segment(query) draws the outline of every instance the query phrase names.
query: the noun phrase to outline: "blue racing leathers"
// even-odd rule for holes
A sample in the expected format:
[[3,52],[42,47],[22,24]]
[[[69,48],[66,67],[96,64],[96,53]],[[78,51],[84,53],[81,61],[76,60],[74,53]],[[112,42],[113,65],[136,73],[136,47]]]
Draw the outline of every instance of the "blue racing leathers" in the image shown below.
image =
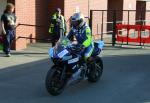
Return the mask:
[[76,29],[72,27],[68,35],[67,34],[67,38],[69,38],[69,39],[74,36],[75,36],[76,39],[78,43],[79,44],[83,45],[85,49],[83,54],[84,54],[85,59],[86,59],[91,56],[92,53],[94,48],[92,36],[91,31],[89,26],[85,23],[81,28]]

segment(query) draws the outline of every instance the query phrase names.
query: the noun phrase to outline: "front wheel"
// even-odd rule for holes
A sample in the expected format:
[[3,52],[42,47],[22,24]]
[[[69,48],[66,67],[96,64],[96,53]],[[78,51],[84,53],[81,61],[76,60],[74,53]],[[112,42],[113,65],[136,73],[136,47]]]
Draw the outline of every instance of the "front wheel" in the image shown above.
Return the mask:
[[103,70],[103,62],[101,58],[97,56],[94,60],[94,62],[90,64],[89,68],[87,69],[89,69],[88,80],[88,81],[93,82],[97,82],[100,78],[102,76]]
[[61,70],[60,67],[56,66],[53,66],[48,72],[46,77],[46,81],[45,82],[46,88],[49,94],[50,93],[52,95],[56,96],[62,93],[64,90],[66,83],[66,79],[62,79],[61,77],[61,73],[62,74],[60,70]]

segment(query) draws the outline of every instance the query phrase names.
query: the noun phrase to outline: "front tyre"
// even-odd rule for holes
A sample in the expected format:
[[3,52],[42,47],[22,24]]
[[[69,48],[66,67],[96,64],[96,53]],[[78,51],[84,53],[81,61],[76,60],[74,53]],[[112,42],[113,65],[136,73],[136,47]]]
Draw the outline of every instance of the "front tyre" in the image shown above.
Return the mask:
[[97,82],[100,78],[102,76],[103,70],[103,62],[101,58],[97,56],[95,57],[97,58],[95,58],[93,63],[91,63],[88,69],[89,69],[88,80],[88,81],[93,82]]
[[61,70],[60,72],[61,68],[57,66],[53,66],[48,72],[47,74],[45,83],[47,91],[48,91],[48,93],[54,96],[56,96],[62,93],[64,90],[66,84],[66,80],[65,79],[61,79]]

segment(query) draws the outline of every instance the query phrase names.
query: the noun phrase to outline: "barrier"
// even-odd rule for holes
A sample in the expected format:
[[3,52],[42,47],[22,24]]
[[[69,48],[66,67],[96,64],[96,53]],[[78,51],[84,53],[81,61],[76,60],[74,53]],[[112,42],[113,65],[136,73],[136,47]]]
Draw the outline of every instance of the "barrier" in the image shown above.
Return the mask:
[[116,27],[116,33],[117,33],[116,37],[116,41],[119,42],[123,42],[121,43],[125,42],[140,43],[140,44],[143,43],[143,44],[146,43],[150,43],[150,26],[136,25],[129,25],[117,24]]
[[[142,26],[142,31],[143,31],[144,31],[144,35],[141,31],[142,38],[141,36],[141,42],[144,43],[150,43],[150,30],[150,26]],[[149,34],[149,35],[145,35],[145,34]]]

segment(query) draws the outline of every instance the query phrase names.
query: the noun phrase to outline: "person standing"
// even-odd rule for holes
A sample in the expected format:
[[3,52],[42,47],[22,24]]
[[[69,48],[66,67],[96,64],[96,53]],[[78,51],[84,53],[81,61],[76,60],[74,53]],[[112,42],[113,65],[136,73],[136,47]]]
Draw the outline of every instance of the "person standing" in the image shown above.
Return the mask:
[[3,36],[4,34],[3,48],[3,52],[7,55],[5,56],[9,57],[11,56],[10,51],[12,42],[15,36],[15,32],[14,28],[15,30],[16,17],[14,13],[14,9],[15,9],[14,5],[12,3],[8,3],[4,12],[1,17],[2,32]]
[[52,36],[52,47],[55,46],[56,42],[58,41],[60,37],[64,36],[66,32],[66,21],[64,17],[64,16],[61,15],[61,9],[59,8],[57,8],[55,13],[52,15],[51,22],[49,30],[49,32]]

